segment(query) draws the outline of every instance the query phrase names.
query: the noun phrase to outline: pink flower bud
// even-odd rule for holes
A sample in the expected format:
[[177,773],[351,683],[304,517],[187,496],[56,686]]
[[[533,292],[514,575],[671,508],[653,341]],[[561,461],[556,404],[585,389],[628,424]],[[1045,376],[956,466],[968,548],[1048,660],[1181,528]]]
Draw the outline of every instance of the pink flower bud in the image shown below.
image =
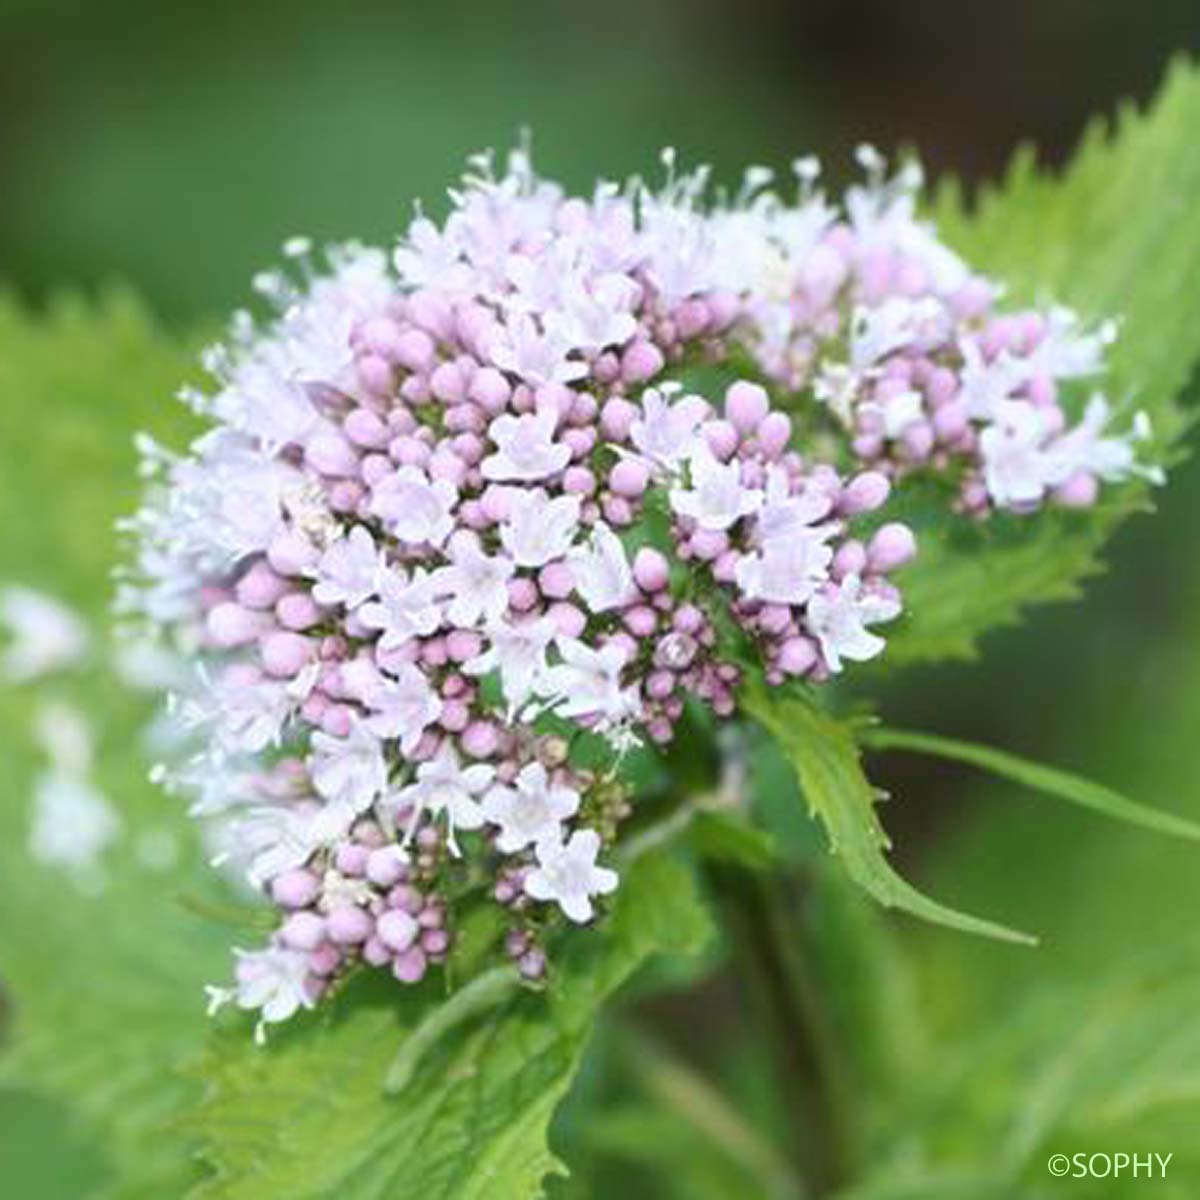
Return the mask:
[[263,614],[251,611],[233,602],[217,604],[207,615],[205,624],[208,634],[218,646],[229,648],[245,645],[256,640],[260,632],[269,621]]
[[267,562],[260,559],[252,565],[235,585],[235,595],[238,602],[248,609],[270,609],[275,603],[289,588],[289,583],[271,569]]
[[888,498],[891,488],[888,478],[879,471],[866,471],[852,478],[843,490],[840,500],[840,509],[849,516],[875,510],[882,506]]
[[374,932],[374,923],[370,915],[363,909],[354,905],[345,905],[333,909],[326,918],[326,925],[328,936],[331,941],[340,945],[349,945],[363,943]]
[[609,485],[616,494],[631,498],[640,497],[645,491],[648,481],[648,471],[643,463],[632,459],[622,459],[615,464],[609,475]]
[[916,552],[916,542],[911,530],[905,525],[898,523],[889,523],[880,528],[871,539],[867,552],[868,564],[873,571],[885,573],[898,568],[912,559]]
[[792,428],[790,418],[782,412],[770,412],[762,419],[757,428],[756,434],[763,453],[769,461],[778,459],[787,448],[791,440]]
[[718,419],[706,422],[702,427],[702,432],[709,449],[718,460],[725,461],[732,457],[738,446],[739,440],[739,431],[731,422]]
[[312,660],[315,648],[313,640],[295,632],[280,631],[266,635],[261,646],[261,655],[264,668],[268,674],[276,678],[288,679],[293,678]]
[[385,846],[369,852],[366,864],[366,877],[378,887],[384,889],[390,888],[403,879],[405,874],[405,865],[397,846]]
[[725,396],[725,414],[739,432],[745,435],[751,434],[770,411],[770,404],[768,394],[761,386],[745,381],[740,381],[731,385],[727,390]]
[[315,913],[307,911],[299,911],[291,914],[284,922],[280,930],[280,937],[284,944],[291,949],[306,952],[315,951],[324,940],[325,934],[325,922]]
[[303,869],[293,869],[281,874],[274,879],[270,886],[272,898],[283,907],[293,909],[303,908],[311,904],[317,897],[320,891],[320,881],[313,873]]
[[541,568],[538,575],[538,585],[543,595],[551,599],[563,599],[570,595],[574,588],[574,577],[570,567],[564,561],[552,562]]
[[359,468],[358,456],[346,438],[336,433],[314,435],[305,445],[305,460],[315,470],[324,475],[332,477],[347,477],[357,475]]
[[657,550],[646,545],[637,551],[633,564],[633,575],[638,586],[645,592],[652,593],[665,589],[669,581],[670,570],[667,559]]

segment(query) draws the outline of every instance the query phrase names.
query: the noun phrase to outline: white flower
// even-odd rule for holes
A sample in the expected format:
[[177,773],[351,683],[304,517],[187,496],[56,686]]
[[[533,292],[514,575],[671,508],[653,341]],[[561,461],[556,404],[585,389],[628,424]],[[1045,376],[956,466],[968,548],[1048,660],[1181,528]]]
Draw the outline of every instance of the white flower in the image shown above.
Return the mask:
[[368,808],[387,788],[388,767],[380,737],[367,721],[355,720],[346,737],[336,737],[319,731],[312,736],[312,754],[309,764],[313,784],[318,793],[332,804],[361,812]]
[[316,582],[312,590],[313,598],[322,605],[342,605],[349,610],[355,609],[376,592],[377,580],[383,564],[383,557],[369,531],[361,525],[355,525],[346,536],[333,541],[324,551],[315,569]]
[[483,814],[489,822],[501,828],[496,844],[501,853],[511,854],[549,838],[558,838],[561,822],[575,814],[580,804],[580,795],[569,787],[552,787],[544,766],[538,761],[524,767],[515,779],[513,787],[497,785],[488,792],[483,801]]
[[678,394],[679,385],[664,385],[660,388],[647,388],[641,395],[642,416],[631,424],[630,438],[637,451],[654,466],[669,472],[674,471],[682,461],[688,458],[699,443],[697,428],[708,412],[708,403],[699,396],[684,395],[672,403],[670,398]]
[[612,273],[587,280],[570,280],[564,288],[558,310],[547,317],[548,324],[561,332],[563,338],[573,346],[589,352],[598,352],[608,346],[621,345],[628,341],[637,330],[637,321],[629,310],[636,304],[639,294],[638,284],[624,274]]
[[383,519],[390,532],[401,541],[411,544],[429,543],[434,546],[441,546],[454,528],[452,513],[458,498],[457,489],[450,482],[440,479],[432,480],[418,467],[409,465],[400,468],[375,486],[371,501],[371,511]]
[[566,554],[572,544],[579,522],[582,503],[577,495],[562,495],[549,500],[545,491],[539,488],[530,490],[513,490],[508,514],[499,531],[502,544],[516,565],[522,567],[539,567]]
[[818,641],[829,669],[837,674],[842,668],[842,660],[866,661],[878,655],[884,649],[885,641],[867,630],[868,625],[892,620],[901,612],[901,606],[896,600],[864,591],[860,578],[850,574],[836,589],[831,587],[818,591],[808,602],[806,620],[808,629]]
[[405,842],[410,839],[422,814],[427,813],[433,817],[445,816],[448,834],[448,845],[455,856],[460,853],[455,838],[456,829],[475,830],[483,825],[484,813],[477,798],[492,784],[495,773],[493,766],[479,763],[463,768],[452,748],[448,744],[435,759],[418,766],[415,782],[402,789],[394,798],[400,805],[411,804],[413,809]]
[[849,426],[853,424],[854,408],[864,381],[864,375],[847,364],[826,361],[822,363],[813,384],[814,397],[819,402],[825,404],[842,423]]
[[[486,352],[495,366],[535,386],[548,383],[570,383],[586,375],[589,369],[584,361],[569,357],[575,347],[564,329],[552,323],[540,329],[530,315],[516,314],[487,341]],[[531,476],[491,476],[498,478],[527,478]]]
[[543,479],[564,469],[570,461],[572,451],[566,444],[553,440],[559,417],[553,404],[541,404],[534,413],[521,415],[503,414],[492,421],[487,431],[496,451],[482,461],[481,470],[486,479],[497,481],[529,482]]
[[82,775],[60,764],[38,776],[33,795],[33,815],[29,838],[29,848],[32,855],[43,863],[86,873],[94,871],[103,852],[117,837],[120,831],[120,820],[107,798]]
[[413,638],[432,635],[442,623],[443,613],[435,598],[433,578],[420,568],[408,577],[400,568],[383,568],[377,576],[377,591],[380,599],[363,604],[357,615],[367,628],[381,630],[379,648],[386,651],[400,648]]
[[256,754],[281,741],[285,725],[297,707],[298,697],[287,683],[267,679],[243,680],[238,676],[211,681],[201,672],[199,691],[182,702],[179,712],[185,726],[211,726],[221,750],[231,754]]
[[425,674],[412,664],[404,663],[397,670],[394,679],[384,676],[366,699],[370,711],[366,723],[371,732],[382,737],[397,738],[403,753],[408,754],[415,748],[425,729],[440,717],[442,709],[441,700],[431,686]]
[[1036,503],[1053,482],[1055,463],[1045,449],[1046,430],[1041,414],[1032,404],[1021,401],[1009,401],[997,406],[994,423],[985,428],[980,435],[979,444],[984,467],[984,479],[990,496],[994,503],[1001,507]]
[[314,1000],[308,989],[308,956],[302,952],[273,945],[263,950],[251,952],[235,948],[237,984],[232,988],[207,987],[210,1015],[226,1003],[233,1001],[243,1010],[259,1010],[260,1016],[255,1032],[255,1040],[260,1044],[265,1042],[265,1024],[285,1021],[301,1008],[312,1008]]
[[223,845],[236,848],[235,859],[245,863],[247,876],[251,884],[258,887],[285,872],[305,865],[318,851],[327,847],[347,833],[358,811],[353,802],[347,801],[318,806],[256,805],[241,813],[235,813],[227,823],[227,835],[221,839]]
[[819,584],[828,579],[828,569],[833,557],[833,550],[809,528],[786,538],[776,538],[768,542],[760,552],[739,559],[735,570],[737,583],[747,599],[776,604],[801,605],[808,601]]
[[320,422],[320,417],[303,384],[288,376],[286,364],[275,355],[243,362],[235,368],[227,384],[213,400],[213,413],[234,427],[260,440],[268,452],[272,453],[289,444],[301,444]]
[[850,365],[858,374],[873,370],[889,355],[902,347],[916,347],[927,350],[932,349],[944,341],[949,327],[947,312],[943,304],[932,297],[913,300],[893,296],[874,308],[858,306],[852,315],[850,338]]
[[82,620],[61,602],[41,592],[22,586],[9,586],[0,593],[0,622],[7,626],[11,641],[0,661],[0,673],[11,682],[25,681],[78,664],[87,652],[88,636]]
[[1034,373],[1030,360],[1018,358],[1004,350],[988,363],[974,338],[964,338],[958,343],[963,362],[960,373],[960,390],[958,399],[965,404],[968,416],[974,420],[988,421],[993,420],[1000,406],[1011,399],[1016,391],[1028,383]]
[[534,693],[547,667],[547,650],[557,635],[557,624],[551,616],[511,622],[497,622],[486,629],[488,647],[483,653],[464,664],[464,670],[471,675],[483,675],[495,670],[499,671],[502,691],[512,713]]
[[1129,433],[1123,436],[1102,436],[1111,416],[1107,400],[1101,394],[1094,394],[1090,399],[1081,423],[1054,440],[1047,448],[1050,478],[1054,486],[1064,482],[1077,472],[1084,471],[1108,482],[1118,482],[1138,474],[1152,483],[1161,484],[1165,477],[1160,468],[1137,464],[1135,444],[1150,437],[1149,420],[1143,413],[1137,416]]
[[437,595],[450,598],[445,613],[451,624],[460,627],[471,627],[483,622],[500,620],[508,606],[507,581],[512,577],[515,568],[510,560],[500,556],[492,557],[485,554],[476,535],[464,529],[450,539],[447,552],[452,563],[433,572],[431,581]]
[[702,529],[721,531],[728,529],[743,517],[755,512],[762,505],[763,496],[760,491],[744,487],[741,481],[741,467],[738,461],[722,463],[703,445],[694,451],[689,459],[690,488],[674,487],[669,496],[671,506],[678,515],[690,518]]
[[638,715],[641,709],[636,688],[622,688],[620,677],[626,664],[624,648],[613,643],[594,649],[580,640],[560,637],[555,642],[562,661],[546,669],[538,686],[538,693],[547,698],[558,715],[568,719],[580,717],[597,719],[599,729],[608,729],[627,723]]
[[566,843],[556,838],[542,840],[536,847],[537,867],[525,877],[524,886],[526,893],[535,900],[556,902],[569,919],[577,923],[587,922],[594,916],[591,896],[609,894],[615,890],[619,881],[616,871],[595,865],[601,842],[599,836],[594,830],[584,829],[575,832]]
[[776,540],[818,536],[822,538],[832,535],[833,530],[813,527],[815,522],[828,515],[832,507],[832,500],[828,492],[810,483],[794,494],[785,470],[773,465],[768,471],[762,507],[758,510],[754,524],[754,538],[761,545],[767,545]]
[[1045,334],[1030,357],[1031,371],[1041,372],[1056,378],[1074,378],[1093,375],[1103,370],[1105,350],[1117,339],[1117,326],[1113,321],[1104,322],[1091,333],[1081,332],[1079,315],[1064,307],[1054,307],[1049,312]]
[[875,411],[882,420],[884,435],[890,439],[899,438],[909,426],[923,418],[924,408],[922,394],[914,390],[906,390],[884,400],[874,400],[862,406],[864,412]]
[[471,281],[471,270],[461,259],[462,251],[453,225],[449,222],[445,230],[441,230],[427,217],[419,217],[410,224],[406,239],[399,244],[393,253],[393,260],[398,274],[406,284],[416,287],[432,286],[453,291],[467,287]]
[[592,529],[590,544],[574,549],[568,559],[576,589],[592,612],[597,613],[622,605],[629,600],[633,590],[633,576],[622,542],[610,527],[598,521]]

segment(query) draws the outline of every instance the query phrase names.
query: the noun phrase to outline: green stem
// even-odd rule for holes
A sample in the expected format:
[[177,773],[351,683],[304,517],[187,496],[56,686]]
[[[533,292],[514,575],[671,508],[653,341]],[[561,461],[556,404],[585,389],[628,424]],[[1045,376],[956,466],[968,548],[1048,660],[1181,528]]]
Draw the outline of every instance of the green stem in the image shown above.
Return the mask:
[[767,1034],[779,1069],[779,1080],[786,1102],[795,1119],[794,1155],[814,1196],[828,1195],[852,1179],[857,1152],[851,1079],[821,988],[801,945],[800,896],[783,879],[714,866],[714,882],[725,911],[725,918],[755,1013]]
[[384,1092],[393,1097],[407,1086],[425,1053],[450,1030],[505,1000],[520,983],[520,975],[515,967],[506,965],[486,971],[458,989],[442,1003],[438,1005],[414,1028],[401,1045],[390,1067],[384,1083]]
[[660,1043],[641,1032],[628,1031],[622,1037],[628,1048],[627,1060],[647,1093],[661,1104],[677,1113],[760,1184],[764,1195],[785,1200],[799,1200],[806,1195],[806,1190],[789,1163],[700,1073],[665,1050]]

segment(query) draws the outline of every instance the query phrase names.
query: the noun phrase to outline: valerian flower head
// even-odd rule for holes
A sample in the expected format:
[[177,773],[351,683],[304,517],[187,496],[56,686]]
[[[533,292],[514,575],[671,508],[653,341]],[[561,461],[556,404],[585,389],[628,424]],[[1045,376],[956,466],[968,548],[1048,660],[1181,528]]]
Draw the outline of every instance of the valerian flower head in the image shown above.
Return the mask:
[[[129,523],[138,545],[121,601],[198,663],[197,679],[173,700],[192,741],[173,782],[192,791],[212,844],[274,902],[280,921],[265,950],[240,953],[236,988],[215,993],[276,1022],[313,1003],[340,977],[365,964],[411,984],[451,953],[463,890],[486,879],[532,977],[545,969],[546,951],[531,941],[595,917],[619,881],[610,863],[628,805],[621,758],[634,741],[669,742],[689,700],[733,716],[749,648],[769,685],[821,680],[886,651],[885,631],[904,603],[892,576],[917,550],[905,525],[877,520],[893,487],[918,470],[948,474],[967,512],[1092,504],[1100,485],[1151,471],[1137,460],[1145,423],[1113,434],[1108,403],[1099,392],[1073,426],[1071,381],[1099,379],[1113,328],[1088,328],[1067,310],[999,312],[1000,289],[976,275],[916,215],[917,174],[865,154],[866,180],[837,204],[819,190],[812,162],[799,162],[795,196],[777,194],[759,169],[732,200],[708,204],[706,171],[570,197],[517,152],[502,173],[478,159],[442,225],[418,216],[392,255],[357,245],[331,248],[323,263],[299,245],[302,270],[258,279],[275,317],[235,319],[229,343],[205,354],[216,391],[186,397],[210,426],[183,456],[144,442],[147,506]],[[22,675],[78,650],[73,629],[42,614],[43,643],[8,657]],[[705,395],[691,368],[704,362],[758,376]],[[845,472],[813,453],[843,430]],[[28,625],[29,601],[9,596],[9,621]],[[809,431],[825,425],[825,440],[802,445],[793,429]]]

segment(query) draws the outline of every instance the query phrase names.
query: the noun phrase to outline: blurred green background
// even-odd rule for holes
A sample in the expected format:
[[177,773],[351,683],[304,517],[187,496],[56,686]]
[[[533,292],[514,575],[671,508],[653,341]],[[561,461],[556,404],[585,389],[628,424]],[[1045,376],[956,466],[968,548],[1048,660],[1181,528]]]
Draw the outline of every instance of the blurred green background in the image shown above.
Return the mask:
[[[857,140],[918,145],[927,164],[977,180],[999,172],[1017,141],[1032,139],[1056,162],[1068,152],[1090,114],[1151,93],[1172,50],[1200,48],[1200,13],[1191,1],[1060,0],[1039,6],[774,0],[412,5],[112,2],[11,0],[0,6],[0,279],[39,313],[62,291],[128,283],[175,337],[210,328],[247,295],[247,280],[290,234],[390,240],[420,197],[435,212],[470,151],[507,145],[527,125],[542,169],[580,188],[596,176],[654,171],[664,144],[732,181],[746,162],[784,163],[815,149],[838,180]],[[1200,987],[1194,926],[1200,898],[1196,851],[942,767],[896,754],[873,765],[897,798],[884,813],[906,872],[945,900],[1044,935],[1039,951],[1015,950],[895,921],[906,966],[871,965],[867,987],[895,1037],[890,1070],[911,1073],[912,1112],[871,1114],[872,1177],[897,1188],[920,1157],[902,1123],[924,1112],[950,1160],[1010,1153],[1012,1179],[997,1172],[997,1195],[1060,1195],[1033,1150],[1155,1149],[1178,1156],[1170,1196],[1200,1193]],[[1082,604],[1042,612],[1024,627],[989,637],[982,664],[922,670],[890,685],[883,709],[894,724],[977,738],[1084,771],[1146,801],[1200,817],[1200,558],[1191,522],[1200,498],[1200,468],[1186,463],[1163,494],[1158,515],[1126,526]],[[56,342],[48,334],[5,379],[0,469],[5,544],[0,579],[41,585],[101,614],[113,545],[108,526],[135,494],[128,434],[144,424],[166,431],[177,355],[114,380],[111,412],[25,386],[38,370],[53,378]],[[608,1030],[557,1136],[577,1170],[572,1195],[705,1197],[769,1194],[677,1088],[614,1029]],[[718,1078],[746,1122],[787,1142],[789,1125],[733,977],[693,995],[646,1000],[634,1016]],[[0,1180],[24,1180],[14,1200],[87,1196],[114,1152],[69,1126],[52,1101],[0,1089]],[[98,371],[121,372],[142,332],[118,316],[93,351]],[[17,754],[3,830],[16,845],[32,767]],[[822,907],[799,905],[798,933],[820,961]],[[105,761],[126,758],[137,718],[118,710]],[[834,887],[830,923],[874,921]],[[685,1180],[659,1166],[665,1148],[683,1148],[697,1167]],[[12,882],[4,920],[19,920],[37,887]],[[6,699],[7,720],[24,722],[28,699]],[[142,773],[128,764],[111,767],[113,787]],[[40,489],[55,468],[61,503]]]

